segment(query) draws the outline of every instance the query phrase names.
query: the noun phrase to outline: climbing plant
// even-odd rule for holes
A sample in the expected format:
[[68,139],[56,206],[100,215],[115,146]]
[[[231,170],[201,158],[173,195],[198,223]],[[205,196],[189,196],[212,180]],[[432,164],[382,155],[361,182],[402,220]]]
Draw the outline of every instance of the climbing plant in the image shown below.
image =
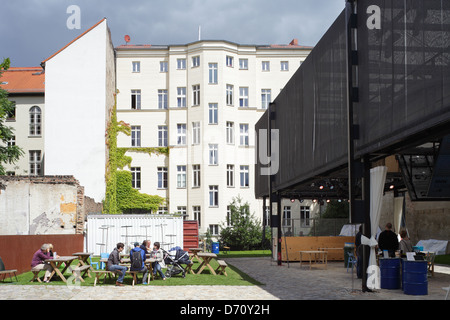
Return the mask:
[[141,193],[132,187],[132,179],[131,172],[123,169],[126,166],[130,166],[132,161],[131,157],[126,155],[126,151],[144,152],[150,154],[169,154],[169,148],[117,148],[117,135],[121,132],[129,136],[131,133],[131,127],[123,121],[117,122],[116,98],[115,94],[115,102],[111,113],[110,120],[106,132],[106,143],[108,151],[108,159],[105,172],[106,188],[105,199],[103,209],[104,213],[114,214],[138,212],[156,212],[157,209],[164,204],[165,199],[156,195],[150,195]]

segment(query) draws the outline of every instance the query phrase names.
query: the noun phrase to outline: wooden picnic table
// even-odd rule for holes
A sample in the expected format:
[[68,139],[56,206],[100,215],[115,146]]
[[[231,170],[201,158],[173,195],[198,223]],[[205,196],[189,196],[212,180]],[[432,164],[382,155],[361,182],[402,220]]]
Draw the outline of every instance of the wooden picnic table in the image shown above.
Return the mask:
[[[53,270],[50,276],[50,279],[56,273],[63,281],[67,283],[67,279],[63,275],[67,268],[70,268],[71,272],[70,264],[71,264],[73,260],[77,259],[77,257],[73,256],[60,256],[59,258],[47,259],[44,261],[50,264],[53,268]],[[63,262],[65,265],[64,269],[60,272],[59,268]]]
[[[312,263],[312,259],[317,265],[317,262],[321,260],[323,264],[325,267],[326,269],[327,263],[327,257],[328,251],[316,250],[312,250],[308,251],[299,251],[300,255],[300,268],[302,265],[302,260],[303,254],[305,254],[309,255],[309,261],[310,269],[311,271]],[[312,258],[314,254],[314,259],[313,259]],[[319,259],[316,258],[319,256]]]
[[196,271],[197,274],[200,274],[206,266],[207,267],[208,267],[213,274],[216,275],[216,274],[215,270],[211,267],[209,263],[213,258],[217,258],[217,255],[213,253],[203,252],[198,252],[197,254],[199,258],[202,258],[202,261],[199,267]]
[[[156,262],[156,259],[152,258],[146,258],[146,259],[144,262],[144,263],[147,267],[149,272],[148,277],[151,277],[152,280],[154,280],[153,270],[152,263]],[[118,265],[121,265],[129,267],[130,265],[130,259],[126,258],[122,258],[120,264]],[[103,258],[99,260],[101,261],[99,262],[103,262],[107,265],[108,260],[107,258]],[[135,276],[133,273],[133,278],[135,278]],[[104,268],[107,269],[107,268],[108,267]],[[134,279],[135,281],[137,280],[135,279]]]
[[199,263],[202,263],[202,259],[200,257],[199,259],[198,253],[203,251],[203,249],[201,248],[189,248],[189,251],[191,251],[193,255],[192,254],[192,258],[191,261],[194,262],[193,259],[196,258]]
[[[91,279],[91,276],[90,271],[94,271],[93,267],[89,264],[88,258],[94,253],[90,252],[77,252],[72,254],[72,255],[77,257],[79,261],[77,265],[73,271],[79,271],[80,273],[80,278],[82,282],[84,282],[83,278],[86,274],[86,272]],[[81,275],[82,270],[83,271],[84,271],[83,275]]]

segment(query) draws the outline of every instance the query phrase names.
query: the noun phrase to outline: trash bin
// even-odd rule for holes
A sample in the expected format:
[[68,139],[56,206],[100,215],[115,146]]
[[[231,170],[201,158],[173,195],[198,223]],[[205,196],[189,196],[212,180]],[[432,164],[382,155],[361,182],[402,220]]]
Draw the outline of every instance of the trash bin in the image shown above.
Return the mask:
[[400,289],[400,258],[379,258],[380,272],[380,279],[381,277],[380,287],[383,289]]
[[354,253],[354,247],[355,247],[354,243],[350,243],[346,242],[344,246],[344,267],[347,268],[348,266],[348,253]]
[[405,294],[412,295],[428,295],[427,266],[427,261],[410,261],[403,259],[402,264],[402,280],[403,290]]
[[217,254],[219,254],[219,242],[212,242],[212,253]]

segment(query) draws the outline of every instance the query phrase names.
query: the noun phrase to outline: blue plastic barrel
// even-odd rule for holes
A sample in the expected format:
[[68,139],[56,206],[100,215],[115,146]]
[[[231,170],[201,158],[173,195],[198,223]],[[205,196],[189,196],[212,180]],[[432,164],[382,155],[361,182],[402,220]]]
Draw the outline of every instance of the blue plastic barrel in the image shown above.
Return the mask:
[[403,290],[405,294],[412,295],[428,295],[427,266],[427,261],[413,261],[403,260],[402,273],[402,278]]
[[400,289],[400,259],[398,258],[379,258],[380,268],[380,279],[381,277],[380,287],[383,289]]
[[212,242],[212,253],[219,254],[219,242]]

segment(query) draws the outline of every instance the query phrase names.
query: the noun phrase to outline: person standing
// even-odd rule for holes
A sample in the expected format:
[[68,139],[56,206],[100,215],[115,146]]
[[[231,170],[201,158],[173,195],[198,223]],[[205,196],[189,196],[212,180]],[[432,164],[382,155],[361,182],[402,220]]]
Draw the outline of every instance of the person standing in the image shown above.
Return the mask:
[[392,230],[392,225],[391,223],[387,223],[384,231],[380,233],[378,240],[378,246],[380,250],[386,250],[389,252],[389,256],[391,257],[395,257],[395,251],[399,249],[399,244],[397,236]]
[[124,249],[124,244],[122,243],[117,243],[116,248],[110,253],[107,264],[107,270],[115,272],[118,272],[119,276],[116,282],[116,286],[123,286],[123,280],[128,267],[124,266],[120,266],[119,264],[121,263],[120,254]]
[[400,234],[401,240],[399,244],[399,250],[401,250],[401,253],[405,255],[406,255],[407,252],[413,252],[413,247],[411,241],[407,235],[407,231],[403,229],[403,230],[400,231]]

